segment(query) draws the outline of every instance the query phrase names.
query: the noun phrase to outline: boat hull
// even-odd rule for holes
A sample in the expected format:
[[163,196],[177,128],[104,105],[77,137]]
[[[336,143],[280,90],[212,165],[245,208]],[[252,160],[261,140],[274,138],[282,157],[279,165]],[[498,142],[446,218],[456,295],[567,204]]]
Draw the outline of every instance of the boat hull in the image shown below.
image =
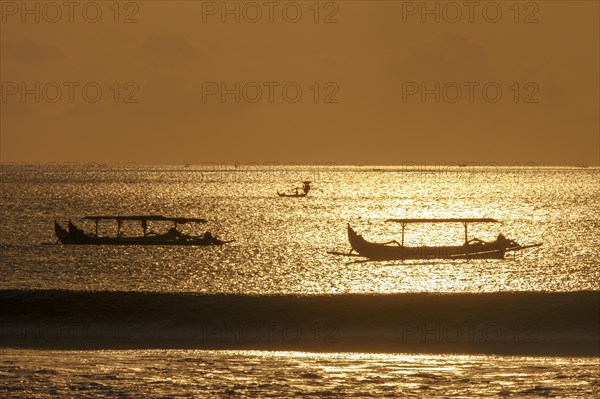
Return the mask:
[[168,246],[172,245],[183,246],[218,246],[232,241],[224,241],[214,238],[208,240],[197,237],[186,238],[174,237],[168,237],[164,235],[137,237],[98,237],[87,234],[69,222],[69,230],[63,229],[55,220],[55,232],[59,242],[65,245],[152,245],[156,246],[160,245]]
[[278,196],[281,197],[298,198],[302,198],[307,196],[307,194],[306,193],[296,194],[289,194],[277,192]]
[[497,243],[479,243],[467,244],[459,246],[427,246],[413,247],[403,246],[396,243],[391,244],[373,243],[366,240],[360,235],[355,232],[348,223],[348,238],[353,250],[360,255],[373,260],[399,260],[422,259],[503,259],[507,248]]

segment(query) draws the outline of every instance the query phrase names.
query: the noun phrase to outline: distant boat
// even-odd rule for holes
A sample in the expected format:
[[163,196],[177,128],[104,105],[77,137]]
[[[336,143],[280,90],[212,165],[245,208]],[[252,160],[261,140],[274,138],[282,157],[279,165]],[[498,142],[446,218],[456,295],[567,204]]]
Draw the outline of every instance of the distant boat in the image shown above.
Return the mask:
[[[488,242],[478,239],[468,240],[467,227],[468,223],[488,223],[499,222],[495,219],[483,218],[453,218],[451,219],[390,219],[386,222],[396,222],[402,224],[402,241],[398,242],[394,240],[383,243],[377,243],[369,242],[360,235],[348,224],[348,238],[352,248],[349,253],[329,252],[332,254],[350,256],[361,256],[371,260],[439,259],[504,259],[506,252],[541,246],[543,244],[537,244],[522,246],[500,234],[495,241]],[[410,247],[404,245],[404,232],[406,224],[413,223],[447,223],[450,222],[459,222],[464,224],[465,230],[465,244],[455,246],[424,246]]]
[[294,191],[295,192],[287,193],[281,193],[277,190],[277,195],[280,197],[290,197],[299,198],[306,197],[310,191],[311,189],[311,181],[303,181],[302,184],[303,184],[302,188],[297,188],[293,189]]
[[[83,219],[95,221],[95,234],[86,233],[76,226],[69,220],[68,225],[68,229],[64,229],[59,223],[55,221],[55,233],[60,243],[67,245],[170,245],[203,246],[222,245],[233,241],[224,241],[214,237],[209,231],[200,236],[193,236],[182,233],[177,230],[177,224],[196,223],[206,223],[206,219],[196,218],[168,217],[157,215],[143,215],[139,216],[87,216]],[[121,226],[124,221],[140,221],[143,231],[143,236],[136,236],[126,237],[121,234]],[[117,233],[116,237],[102,237],[98,236],[98,223],[102,220],[113,220],[117,222]],[[147,230],[149,221],[162,222],[171,222],[175,224],[168,232],[161,234],[154,233]]]

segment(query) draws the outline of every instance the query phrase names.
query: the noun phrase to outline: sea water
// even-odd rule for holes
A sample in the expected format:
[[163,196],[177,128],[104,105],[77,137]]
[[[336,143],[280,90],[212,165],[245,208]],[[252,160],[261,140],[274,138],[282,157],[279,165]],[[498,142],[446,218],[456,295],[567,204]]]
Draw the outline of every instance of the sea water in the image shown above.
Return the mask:
[[[0,292],[3,301],[0,388],[1,397],[184,397],[381,396],[456,397],[598,397],[598,311],[600,284],[600,169],[588,168],[407,165],[397,167],[240,165],[145,167],[134,165],[10,165],[2,165],[0,220]],[[503,260],[358,262],[326,252],[350,250],[345,231],[348,222],[369,241],[399,240],[402,228],[387,218],[451,218],[485,217],[499,219],[499,223],[469,225],[469,236],[491,241],[500,233],[522,244],[543,243],[541,247],[520,252]],[[190,235],[207,231],[235,242],[219,247],[56,246],[53,220],[65,226],[68,218],[91,233],[95,226],[80,219],[87,215],[126,215],[147,214],[207,218],[207,224],[177,226]],[[464,240],[463,226],[450,224],[407,225],[405,245],[460,245]],[[292,189],[308,178],[314,187],[306,198],[279,198],[275,192]],[[100,222],[99,235],[115,235],[116,223]],[[141,225],[125,222],[124,234],[140,234]],[[154,231],[165,231],[171,226],[151,222]],[[295,299],[293,307],[282,306]]]

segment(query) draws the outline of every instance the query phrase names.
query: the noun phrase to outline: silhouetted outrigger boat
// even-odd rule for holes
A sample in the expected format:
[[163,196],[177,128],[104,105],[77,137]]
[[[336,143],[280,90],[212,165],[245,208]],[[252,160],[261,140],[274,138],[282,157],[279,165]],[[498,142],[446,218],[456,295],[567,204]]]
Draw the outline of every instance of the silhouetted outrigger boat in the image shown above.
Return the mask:
[[[222,245],[233,241],[223,241],[215,237],[209,231],[200,236],[193,236],[182,233],[177,230],[177,224],[196,223],[206,223],[206,219],[196,218],[183,218],[177,217],[171,218],[158,215],[142,215],[140,216],[87,216],[82,219],[87,220],[91,220],[95,222],[95,232],[91,234],[86,233],[81,229],[76,226],[69,220],[67,230],[62,227],[55,220],[55,232],[58,239],[62,244],[87,245],[174,245],[201,246]],[[98,235],[98,223],[102,220],[113,220],[117,222],[117,237],[102,237]],[[143,236],[124,236],[120,233],[123,221],[140,221],[143,231]],[[163,222],[171,222],[175,224],[168,232],[161,234],[148,231],[148,221]]]
[[[348,224],[348,238],[352,248],[349,253],[329,252],[336,255],[358,256],[373,260],[399,260],[422,259],[503,259],[506,253],[540,246],[543,244],[535,244],[522,246],[514,241],[505,238],[501,233],[495,241],[488,242],[478,239],[468,239],[467,227],[469,223],[496,223],[498,220],[487,218],[450,218],[446,219],[389,219],[385,222],[396,222],[402,224],[402,239],[401,243],[395,240],[383,243],[373,243],[366,240],[360,235]],[[465,230],[465,241],[464,245],[446,246],[424,246],[410,247],[404,245],[404,233],[406,225],[412,223],[449,223],[456,222],[463,223]]]

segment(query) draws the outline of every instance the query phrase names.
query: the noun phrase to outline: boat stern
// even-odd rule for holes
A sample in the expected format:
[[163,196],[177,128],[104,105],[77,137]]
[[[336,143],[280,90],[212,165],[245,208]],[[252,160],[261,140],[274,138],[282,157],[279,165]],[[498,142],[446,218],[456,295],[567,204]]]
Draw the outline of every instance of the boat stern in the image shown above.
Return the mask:
[[55,219],[54,224],[55,233],[60,243],[65,244],[71,244],[72,240],[70,238],[69,232],[60,226],[60,225]]

